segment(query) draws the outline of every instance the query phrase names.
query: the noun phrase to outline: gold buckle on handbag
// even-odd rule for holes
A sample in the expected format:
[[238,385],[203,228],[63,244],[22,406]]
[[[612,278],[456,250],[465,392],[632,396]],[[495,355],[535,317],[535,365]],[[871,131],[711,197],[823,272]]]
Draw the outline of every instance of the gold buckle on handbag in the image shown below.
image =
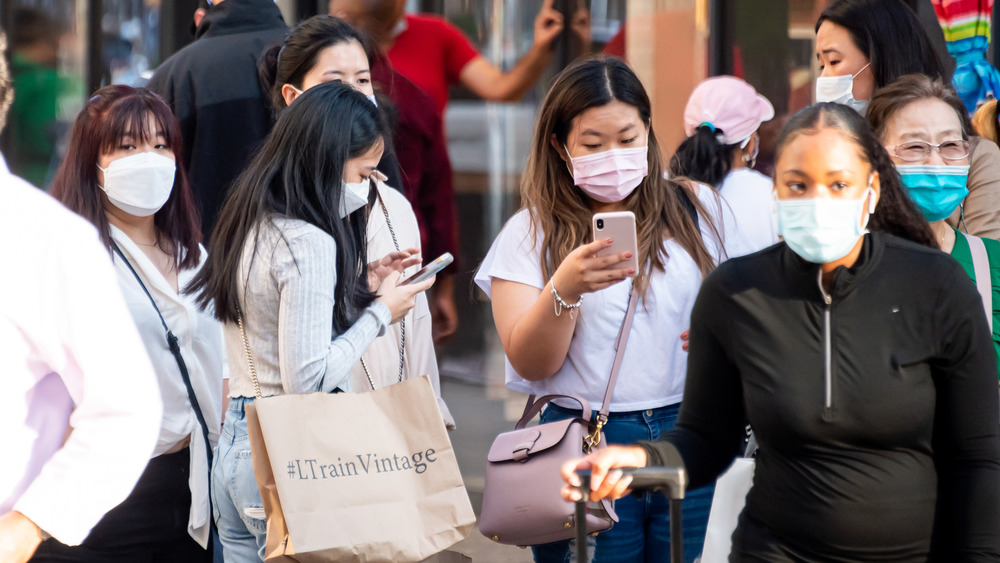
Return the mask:
[[599,445],[601,441],[601,431],[605,422],[605,418],[598,416],[594,432],[587,435],[584,439],[584,445],[583,449],[585,454],[591,453],[593,449]]

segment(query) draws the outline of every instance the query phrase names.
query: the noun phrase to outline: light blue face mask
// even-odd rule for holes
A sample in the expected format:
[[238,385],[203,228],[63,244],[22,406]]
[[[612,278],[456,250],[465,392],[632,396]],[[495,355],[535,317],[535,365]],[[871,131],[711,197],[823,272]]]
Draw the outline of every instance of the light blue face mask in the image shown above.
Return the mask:
[[846,256],[866,232],[869,215],[874,211],[876,196],[874,190],[869,187],[864,197],[859,200],[824,198],[777,200],[778,229],[780,234],[791,249],[799,256],[809,262],[820,264],[830,263]]
[[908,192],[911,199],[921,211],[929,222],[941,221],[949,217],[968,195],[967,182],[969,165],[897,165],[897,169]]

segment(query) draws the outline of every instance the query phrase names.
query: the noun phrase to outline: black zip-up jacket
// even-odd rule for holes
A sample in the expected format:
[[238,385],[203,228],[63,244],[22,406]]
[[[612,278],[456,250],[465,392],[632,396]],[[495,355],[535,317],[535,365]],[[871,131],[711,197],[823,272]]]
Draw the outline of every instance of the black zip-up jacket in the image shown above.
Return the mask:
[[229,186],[243,170],[272,127],[273,117],[267,94],[262,88],[257,68],[257,58],[264,49],[283,40],[287,28],[273,0],[227,0],[210,8],[196,31],[196,40],[170,57],[157,69],[148,86],[169,104],[181,126],[184,165],[194,193],[200,205],[204,237],[209,237]]
[[828,295],[819,284],[819,266],[802,260],[783,243],[749,256],[730,260],[706,278],[693,309],[687,384],[677,427],[662,442],[642,443],[653,465],[685,465],[694,489],[715,480],[740,449],[745,419],[752,424],[759,443],[755,478],[734,538],[734,562],[752,556],[754,561],[1000,561],[1000,432],[995,358],[980,297],[959,264],[946,254],[880,233],[866,235],[861,256],[853,268],[838,268]]

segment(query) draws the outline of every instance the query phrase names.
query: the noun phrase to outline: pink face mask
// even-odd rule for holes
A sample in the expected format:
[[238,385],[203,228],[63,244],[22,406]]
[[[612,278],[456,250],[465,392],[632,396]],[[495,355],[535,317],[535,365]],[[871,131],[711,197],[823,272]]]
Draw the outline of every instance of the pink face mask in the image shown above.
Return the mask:
[[609,150],[594,154],[578,157],[570,157],[572,165],[572,174],[575,184],[594,200],[605,203],[612,203],[622,201],[630,195],[648,174],[647,145],[642,147]]

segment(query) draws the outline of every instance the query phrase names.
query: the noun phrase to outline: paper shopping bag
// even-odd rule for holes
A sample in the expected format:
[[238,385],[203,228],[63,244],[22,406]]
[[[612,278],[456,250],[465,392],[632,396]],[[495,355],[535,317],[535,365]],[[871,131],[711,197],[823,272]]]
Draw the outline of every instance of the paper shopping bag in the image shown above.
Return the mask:
[[736,529],[739,516],[744,508],[746,497],[752,485],[755,462],[753,458],[736,458],[726,472],[721,475],[716,483],[701,561],[705,563],[728,563],[732,545],[732,535]]
[[423,376],[363,394],[331,394],[287,395],[257,400],[246,409],[254,469],[267,517],[266,561],[319,561],[418,561],[443,550],[466,537],[476,520],[428,378]]

